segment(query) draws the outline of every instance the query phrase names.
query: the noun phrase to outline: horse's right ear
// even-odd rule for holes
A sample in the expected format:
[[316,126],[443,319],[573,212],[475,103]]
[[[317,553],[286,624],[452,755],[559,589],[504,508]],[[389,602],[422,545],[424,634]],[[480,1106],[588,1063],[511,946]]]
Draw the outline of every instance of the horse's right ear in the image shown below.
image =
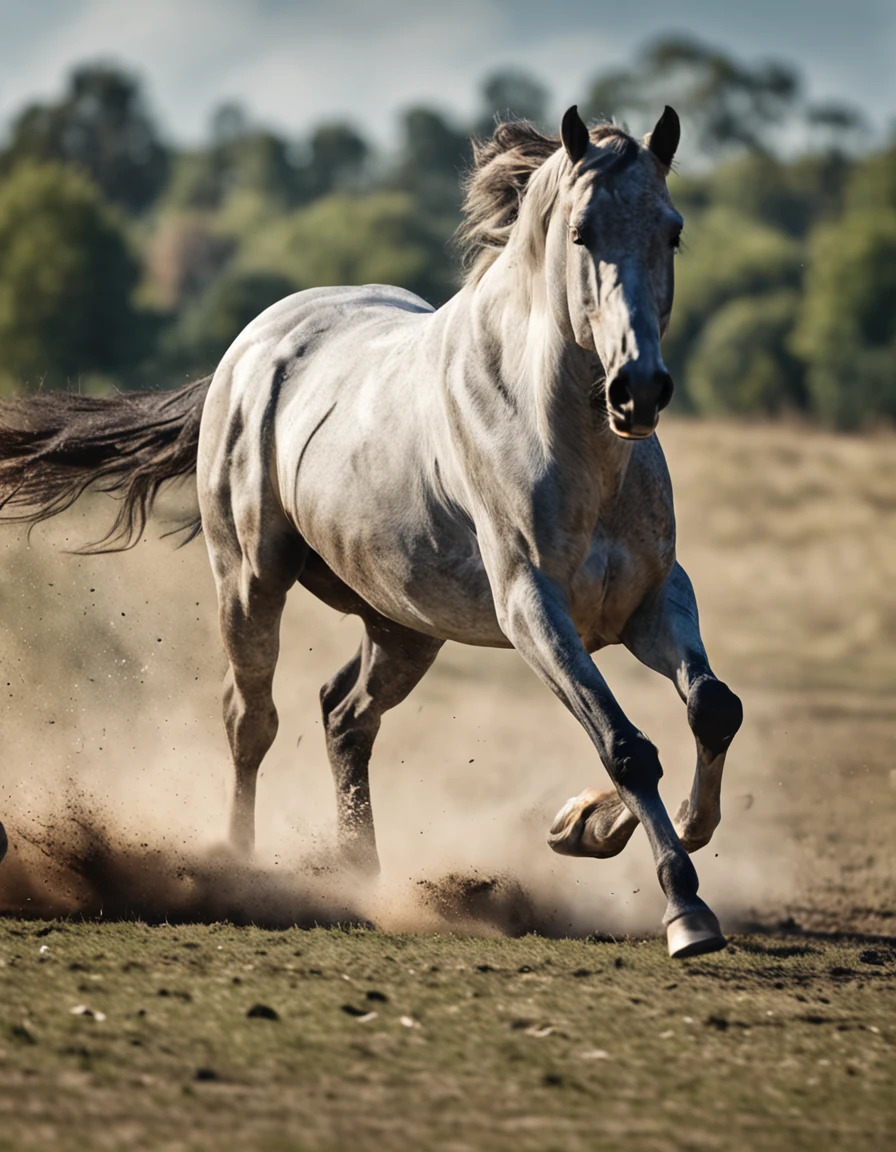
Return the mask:
[[666,106],[663,113],[649,137],[648,142],[649,149],[660,161],[665,168],[670,168],[680,140],[680,123],[678,115],[672,107]]
[[573,164],[577,164],[585,154],[590,140],[588,129],[577,112],[577,105],[572,105],[563,116],[561,127],[561,140],[569,158]]

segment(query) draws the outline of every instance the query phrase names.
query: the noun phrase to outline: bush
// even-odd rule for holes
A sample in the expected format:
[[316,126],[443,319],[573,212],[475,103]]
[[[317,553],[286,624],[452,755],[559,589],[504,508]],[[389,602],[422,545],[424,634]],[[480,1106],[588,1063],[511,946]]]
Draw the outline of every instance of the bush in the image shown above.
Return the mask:
[[687,389],[695,408],[702,413],[757,413],[774,414],[787,409],[801,409],[806,407],[803,366],[787,349],[798,311],[799,297],[795,291],[783,290],[766,295],[738,298],[724,305],[706,324],[688,361],[686,372]]
[[818,228],[811,240],[805,300],[793,346],[808,365],[807,382],[813,409],[821,419],[842,427],[856,427],[879,415],[896,420],[896,210],[881,209],[877,212],[852,212],[839,221]]

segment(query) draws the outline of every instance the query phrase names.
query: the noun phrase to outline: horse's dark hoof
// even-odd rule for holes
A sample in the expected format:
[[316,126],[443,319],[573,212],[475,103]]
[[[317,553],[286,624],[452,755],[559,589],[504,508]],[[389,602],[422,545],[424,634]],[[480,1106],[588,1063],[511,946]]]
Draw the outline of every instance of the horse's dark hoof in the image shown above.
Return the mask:
[[727,948],[727,942],[721,931],[718,920],[709,909],[684,914],[667,925],[667,943],[670,957],[680,959],[714,952]]
[[2,861],[6,854],[8,849],[8,838],[4,826],[0,822],[0,861]]

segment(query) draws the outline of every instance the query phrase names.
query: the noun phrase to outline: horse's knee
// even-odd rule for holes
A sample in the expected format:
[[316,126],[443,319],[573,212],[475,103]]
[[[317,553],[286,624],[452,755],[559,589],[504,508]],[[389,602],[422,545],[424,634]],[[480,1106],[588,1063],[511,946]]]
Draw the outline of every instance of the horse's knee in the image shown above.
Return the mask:
[[656,747],[641,733],[636,736],[620,741],[614,746],[611,763],[607,765],[610,776],[618,789],[643,795],[656,790],[663,773]]
[[740,699],[722,682],[713,678],[706,678],[695,683],[689,692],[687,706],[689,723],[696,740],[715,757],[725,752],[742,724],[743,708]]

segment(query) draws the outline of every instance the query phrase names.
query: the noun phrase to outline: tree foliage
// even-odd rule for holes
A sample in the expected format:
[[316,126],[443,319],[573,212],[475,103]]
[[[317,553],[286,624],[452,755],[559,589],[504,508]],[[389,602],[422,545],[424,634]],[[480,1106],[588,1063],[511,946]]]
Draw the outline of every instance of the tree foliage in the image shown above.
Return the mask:
[[144,104],[138,81],[127,73],[102,65],[87,65],[73,71],[66,94],[57,104],[30,104],[14,121],[0,171],[9,172],[22,160],[57,161],[76,166],[88,174],[109,199],[137,213],[147,207],[159,195],[168,175],[169,155]]
[[103,373],[122,368],[143,355],[141,324],[131,302],[140,269],[128,246],[122,228],[94,185],[80,172],[60,164],[22,163],[0,187],[0,370],[6,382],[57,385],[74,384],[81,374]]
[[[519,69],[506,68],[485,77],[471,123],[459,123],[439,108],[413,105],[401,115],[394,152],[378,153],[355,124],[329,121],[299,140],[255,121],[241,104],[223,104],[212,114],[206,139],[190,149],[170,149],[152,121],[138,80],[121,69],[92,64],[75,70],[60,101],[32,104],[15,118],[0,156],[0,337],[6,381],[66,384],[86,373],[112,373],[120,386],[211,367],[243,326],[268,304],[292,291],[318,285],[381,282],[402,284],[438,306],[459,284],[449,242],[459,220],[460,178],[471,159],[470,135],[490,133],[496,115],[529,118],[547,129],[560,117],[541,81]],[[698,412],[799,412],[848,428],[896,414],[896,145],[871,150],[865,119],[848,105],[808,102],[796,70],[778,61],[745,61],[692,38],[668,36],[651,42],[626,66],[597,75],[579,109],[589,116],[613,115],[636,131],[649,130],[665,103],[674,104],[683,120],[682,175],[672,175],[669,188],[685,217],[684,248],[677,265],[676,304],[663,351],[677,384],[677,405]]]

